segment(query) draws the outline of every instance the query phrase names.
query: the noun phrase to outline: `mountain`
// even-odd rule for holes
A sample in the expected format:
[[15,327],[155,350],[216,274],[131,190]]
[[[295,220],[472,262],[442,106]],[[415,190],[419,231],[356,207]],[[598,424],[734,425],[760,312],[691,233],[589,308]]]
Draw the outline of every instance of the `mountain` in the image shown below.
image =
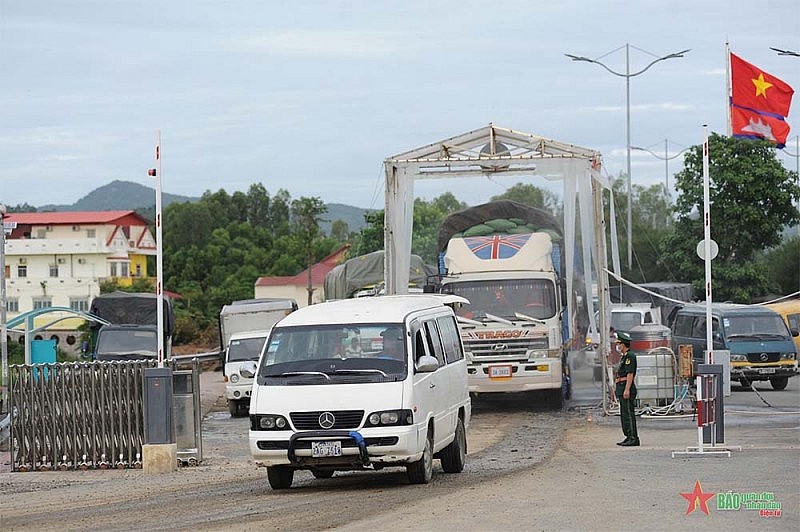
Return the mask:
[[[43,205],[36,209],[41,212],[48,211],[87,211],[110,210],[135,210],[150,220],[154,219],[155,207],[155,189],[135,182],[116,180],[94,190],[71,205]],[[341,220],[347,223],[350,232],[357,232],[366,226],[364,215],[370,210],[343,204],[333,203],[327,205],[328,211],[323,217],[325,221],[320,223],[321,229],[327,234],[333,221]],[[166,193],[162,191],[162,208],[174,202],[196,202],[201,198]]]

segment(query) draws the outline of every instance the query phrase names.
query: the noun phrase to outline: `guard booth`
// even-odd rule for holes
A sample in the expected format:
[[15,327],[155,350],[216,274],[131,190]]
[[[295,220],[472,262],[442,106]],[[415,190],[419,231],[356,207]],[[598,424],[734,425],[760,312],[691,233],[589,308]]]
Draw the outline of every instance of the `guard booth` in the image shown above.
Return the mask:
[[173,370],[172,416],[177,448],[177,458],[180,465],[197,466],[202,460],[202,418],[200,400],[199,365],[198,359],[193,359],[191,369]]

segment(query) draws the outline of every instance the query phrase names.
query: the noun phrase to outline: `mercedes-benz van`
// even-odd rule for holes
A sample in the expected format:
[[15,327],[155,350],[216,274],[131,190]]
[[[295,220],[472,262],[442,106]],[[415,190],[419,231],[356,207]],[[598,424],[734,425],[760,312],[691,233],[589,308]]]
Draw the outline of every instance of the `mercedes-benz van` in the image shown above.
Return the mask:
[[[769,380],[774,389],[782,390],[788,385],[788,379],[798,373],[797,355],[792,338],[796,331],[791,333],[782,318],[775,312],[762,306],[713,303],[711,308],[713,350],[730,350],[730,378],[746,386],[751,382]],[[672,327],[672,349],[678,354],[680,345],[691,345],[695,364],[703,362],[706,349],[706,306],[699,304],[690,304],[677,311]]]
[[407,295],[340,300],[304,307],[285,317],[271,330],[258,364],[248,363],[255,379],[251,393],[249,443],[251,455],[259,466],[264,466],[272,489],[289,489],[296,469],[310,470],[316,478],[328,478],[339,470],[377,470],[386,467],[405,467],[410,483],[427,483],[431,480],[434,458],[438,458],[445,473],[457,473],[463,470],[466,454],[466,435],[471,413],[464,353],[454,313],[447,304],[467,301],[457,296]]

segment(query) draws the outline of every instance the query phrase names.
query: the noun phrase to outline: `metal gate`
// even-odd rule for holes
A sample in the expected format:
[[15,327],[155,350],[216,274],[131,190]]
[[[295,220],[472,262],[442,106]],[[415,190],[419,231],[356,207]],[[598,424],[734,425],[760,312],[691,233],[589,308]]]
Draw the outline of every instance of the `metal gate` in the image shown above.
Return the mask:
[[127,468],[141,468],[144,423],[142,401],[144,368],[156,365],[154,361],[132,361],[128,362],[100,362],[15,365],[10,367],[11,465],[12,471]]

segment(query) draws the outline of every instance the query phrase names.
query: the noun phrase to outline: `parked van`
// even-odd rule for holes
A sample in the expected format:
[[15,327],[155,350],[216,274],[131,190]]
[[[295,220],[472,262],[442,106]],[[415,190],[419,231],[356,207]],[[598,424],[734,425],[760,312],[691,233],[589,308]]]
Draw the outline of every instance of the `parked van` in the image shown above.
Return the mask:
[[331,301],[301,308],[280,321],[272,328],[258,365],[251,363],[250,371],[256,376],[251,395],[249,449],[258,466],[264,466],[272,489],[289,489],[296,469],[310,470],[316,478],[330,478],[337,470],[376,470],[385,467],[405,466],[410,483],[427,483],[431,480],[434,458],[438,458],[445,473],[461,473],[466,457],[466,435],[471,413],[464,353],[453,309],[446,305],[468,302],[459,296],[405,295]]
[[[737,380],[747,387],[751,381],[769,380],[775,390],[783,390],[787,385],[788,379],[798,373],[797,353],[792,338],[797,332],[790,332],[785,323],[777,313],[762,306],[726,304],[712,304],[712,328],[713,350],[730,350],[731,381]],[[672,349],[678,354],[680,345],[692,345],[695,364],[703,363],[706,349],[706,306],[693,303],[678,310],[672,327]]]
[[[645,324],[661,324],[661,309],[653,306],[648,303],[610,303],[610,327],[616,332],[624,332],[629,333],[634,327]],[[593,380],[600,380],[602,372],[602,362],[599,348],[600,334],[590,326],[587,336],[585,349],[587,362],[593,369]],[[608,360],[609,364],[613,365],[618,362],[618,354],[613,352],[614,360]],[[595,323],[599,324],[599,310],[595,315]]]
[[800,299],[791,299],[765,305],[768,308],[778,313],[784,319],[792,334],[797,353],[800,354],[800,334],[796,334],[800,329]]

